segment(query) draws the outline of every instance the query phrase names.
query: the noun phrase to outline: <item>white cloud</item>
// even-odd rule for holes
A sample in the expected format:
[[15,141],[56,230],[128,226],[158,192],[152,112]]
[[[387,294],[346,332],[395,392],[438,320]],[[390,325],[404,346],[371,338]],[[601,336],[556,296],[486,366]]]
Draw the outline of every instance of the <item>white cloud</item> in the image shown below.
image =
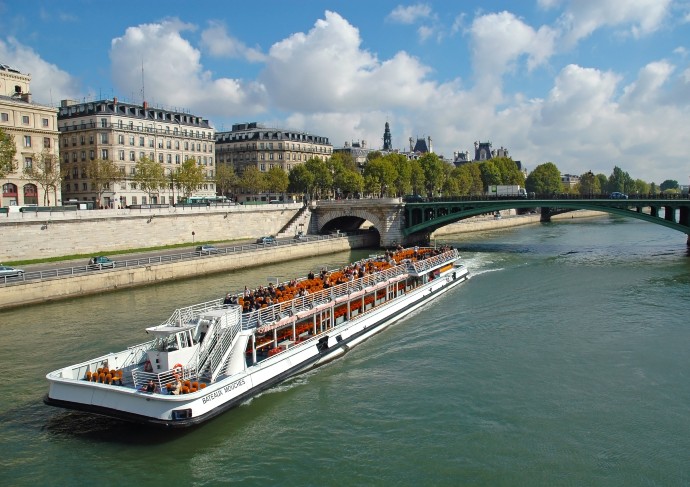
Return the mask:
[[434,95],[437,85],[424,79],[430,69],[404,52],[399,52],[391,59],[381,62],[371,53],[360,48],[361,40],[358,30],[335,12],[325,12],[325,19],[319,19],[308,33],[296,33],[272,46],[269,51],[265,70],[261,73],[260,80],[270,94],[273,105],[286,111],[336,112],[368,110],[373,106],[402,107],[418,106]]
[[418,4],[406,6],[407,7],[400,5],[388,14],[387,19],[394,22],[404,24],[411,24],[421,19],[429,18],[432,14],[432,8],[427,4],[423,4]]
[[656,61],[648,64],[641,70],[636,81],[625,87],[623,96],[621,98],[621,104],[626,107],[631,108],[653,108],[659,101],[660,96],[663,96],[661,89],[669,79],[675,68],[668,61]]
[[470,28],[472,55],[472,60],[477,78],[499,78],[504,74],[515,69],[517,60],[522,56],[527,56],[527,66],[530,70],[546,62],[553,53],[556,32],[547,26],[543,26],[536,30],[510,12],[505,11],[484,15],[476,18]]
[[417,31],[420,41],[424,42],[434,34],[434,30],[432,27],[426,26],[420,26]]
[[571,0],[560,20],[562,26],[565,32],[565,39],[568,44],[573,44],[600,28],[606,26],[614,27],[623,26],[635,37],[646,35],[659,29],[663,21],[669,14],[673,0]]
[[30,88],[35,102],[53,106],[57,106],[62,99],[72,99],[79,98],[79,82],[68,73],[60,69],[55,65],[44,60],[33,49],[22,44],[16,38],[10,37],[4,41],[0,40],[0,58],[3,64],[9,65],[17,69],[22,73],[31,75]]
[[250,48],[240,41],[228,34],[225,26],[217,22],[209,22],[209,27],[202,32],[201,41],[202,46],[206,48],[211,55],[218,57],[239,58],[243,58],[251,62],[259,62],[264,60],[265,56],[259,48]]
[[158,23],[141,25],[128,28],[123,36],[113,39],[110,52],[112,77],[116,87],[122,93],[142,93],[142,61],[144,66],[144,87],[147,101],[173,107],[185,107],[204,117],[225,116],[230,113],[241,111],[245,113],[259,113],[265,110],[264,89],[257,83],[243,83],[238,79],[224,78],[214,79],[213,74],[202,67],[200,51],[192,46],[180,33],[194,27],[173,19]]

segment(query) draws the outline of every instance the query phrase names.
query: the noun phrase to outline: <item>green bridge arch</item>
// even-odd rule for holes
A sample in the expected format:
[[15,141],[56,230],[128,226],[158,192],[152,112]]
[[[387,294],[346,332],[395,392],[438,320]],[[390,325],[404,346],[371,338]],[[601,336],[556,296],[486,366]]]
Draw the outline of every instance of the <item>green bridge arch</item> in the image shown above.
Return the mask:
[[506,200],[474,201],[470,200],[450,201],[439,201],[405,204],[405,222],[403,230],[404,236],[430,233],[437,229],[457,221],[479,215],[509,209],[525,210],[537,208],[541,208],[542,221],[549,221],[552,215],[578,210],[590,210],[608,213],[630,218],[634,218],[663,226],[685,233],[688,237],[688,242],[690,246],[690,200],[685,199],[519,199]]

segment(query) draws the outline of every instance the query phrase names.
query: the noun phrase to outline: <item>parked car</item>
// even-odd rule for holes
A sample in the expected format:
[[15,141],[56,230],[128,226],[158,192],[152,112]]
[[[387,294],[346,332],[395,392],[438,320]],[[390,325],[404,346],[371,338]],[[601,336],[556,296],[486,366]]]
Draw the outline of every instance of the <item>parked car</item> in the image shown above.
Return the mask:
[[198,252],[202,254],[207,254],[218,253],[218,249],[212,245],[202,245],[196,247],[196,252]]
[[274,237],[270,236],[264,236],[257,239],[256,243],[259,244],[272,244],[276,243],[276,241]]
[[23,275],[24,274],[24,270],[11,267],[12,266],[0,265],[0,277],[19,277]]
[[94,269],[110,268],[114,268],[115,262],[109,258],[104,256],[95,256],[90,259],[88,264],[89,268]]
[[620,192],[614,192],[610,194],[610,198],[613,199],[628,199],[628,195]]

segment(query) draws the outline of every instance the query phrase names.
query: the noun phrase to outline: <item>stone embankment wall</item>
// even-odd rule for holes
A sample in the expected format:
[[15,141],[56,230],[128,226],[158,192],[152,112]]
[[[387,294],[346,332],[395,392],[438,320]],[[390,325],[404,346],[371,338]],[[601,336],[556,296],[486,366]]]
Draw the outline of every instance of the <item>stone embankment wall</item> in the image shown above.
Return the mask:
[[6,286],[0,289],[0,309],[85,295],[157,283],[174,279],[182,279],[285,261],[334,253],[378,244],[378,239],[372,234],[352,236],[291,245],[283,245],[267,249],[259,249],[241,253],[225,255],[221,254],[172,263],[101,271],[72,277],[47,279],[43,281],[29,281],[23,284]]
[[107,254],[114,251],[170,245],[188,242],[190,246],[197,242],[224,241],[251,238],[278,233],[301,208],[301,204],[287,204],[282,205],[211,207],[192,208],[174,207],[158,209],[87,210],[45,213],[41,212],[13,213],[0,216],[0,231],[3,237],[3,244],[0,248],[0,262],[17,261],[80,254]]
[[[485,216],[463,220],[446,226],[439,229],[434,232],[431,237],[436,238],[442,236],[470,232],[496,230],[498,229],[538,223],[540,222],[540,214],[526,215],[515,215],[513,210],[512,214],[506,215],[508,212],[502,212],[505,216],[500,219],[495,219],[491,216]],[[607,213],[592,211],[580,210],[552,216],[552,221],[563,220],[569,220],[575,218],[586,218],[606,216]]]

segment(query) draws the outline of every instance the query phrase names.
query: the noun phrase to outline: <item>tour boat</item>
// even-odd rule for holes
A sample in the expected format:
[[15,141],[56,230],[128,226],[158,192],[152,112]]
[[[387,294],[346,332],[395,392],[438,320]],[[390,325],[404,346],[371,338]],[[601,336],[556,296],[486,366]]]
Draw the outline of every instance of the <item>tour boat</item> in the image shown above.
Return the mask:
[[470,273],[459,261],[457,249],[416,247],[370,257],[335,271],[324,270],[318,275],[283,283],[271,283],[268,287],[178,309],[163,324],[145,329],[154,339],[119,352],[111,353],[48,373],[49,391],[43,401],[49,405],[84,411],[138,423],[171,428],[189,427],[208,420],[294,375],[332,360],[387,326],[468,279]]

